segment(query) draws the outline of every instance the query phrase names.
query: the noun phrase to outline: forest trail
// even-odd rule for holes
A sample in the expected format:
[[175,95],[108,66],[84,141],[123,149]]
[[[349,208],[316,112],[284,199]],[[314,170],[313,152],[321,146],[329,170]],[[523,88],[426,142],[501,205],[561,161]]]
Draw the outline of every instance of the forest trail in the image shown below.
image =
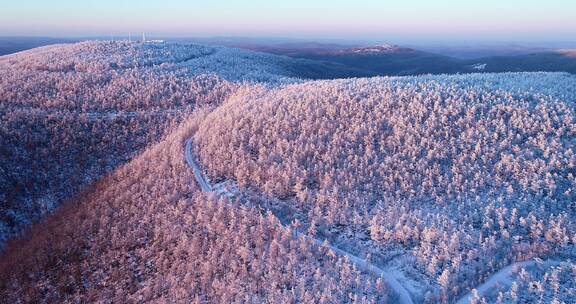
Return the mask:
[[[512,278],[513,273],[521,268],[526,268],[535,266],[538,262],[534,260],[530,260],[528,261],[517,262],[507,266],[503,268],[493,275],[487,280],[482,284],[475,288],[479,296],[486,296],[488,292],[496,286],[504,287],[507,289],[511,287],[513,281]],[[470,303],[474,293],[470,292],[459,299],[455,304],[466,304]],[[547,264],[556,265],[560,263],[554,260],[549,260],[542,262]]]
[[186,141],[185,154],[186,161],[187,163],[193,171],[195,178],[197,182],[200,186],[202,191],[205,192],[212,192],[212,188],[210,184],[208,183],[204,177],[200,168],[196,162],[195,162],[193,157],[192,154],[192,138],[191,138]]
[[[327,245],[337,254],[341,256],[347,257],[349,261],[357,266],[357,268],[382,278],[398,296],[397,303],[404,304],[412,304],[413,302],[409,293],[396,278],[393,273],[390,273],[368,262],[364,259],[329,244]],[[192,138],[190,138],[186,141],[185,150],[185,158],[188,165],[193,171],[196,181],[200,185],[202,192],[213,192],[213,189],[202,173],[200,166],[196,163],[192,154]],[[323,246],[324,242],[321,240],[295,231],[294,234],[298,237],[302,237],[312,241],[318,246]]]

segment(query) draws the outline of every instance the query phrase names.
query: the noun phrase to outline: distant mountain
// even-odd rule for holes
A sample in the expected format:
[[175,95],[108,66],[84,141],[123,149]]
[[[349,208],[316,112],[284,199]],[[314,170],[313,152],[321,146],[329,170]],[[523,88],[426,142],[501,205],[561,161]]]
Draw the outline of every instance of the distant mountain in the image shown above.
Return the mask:
[[461,72],[464,68],[460,60],[453,58],[394,45],[380,45],[376,46],[361,47],[333,50],[318,51],[312,52],[308,50],[304,50],[299,54],[293,56],[310,59],[326,61],[338,63],[348,66],[361,69],[375,73],[379,75],[408,75],[429,74],[452,73]]
[[480,72],[531,72],[540,71],[576,73],[576,49],[564,49],[552,51],[541,51],[535,50],[531,53],[526,53],[510,55],[486,56],[474,59],[465,59],[447,56],[406,47],[389,44],[370,46],[339,47],[335,45],[307,44],[300,46],[292,44],[290,48],[274,46],[239,45],[238,47],[243,47],[253,50],[324,62],[329,62],[350,68],[357,72],[386,76],[397,76],[431,74],[475,73]]
[[389,44],[385,44],[381,45],[373,46],[342,49],[336,53],[343,55],[348,54],[369,54],[373,55],[386,54],[398,53],[409,52],[414,52],[415,50],[413,49],[400,47],[400,46]]
[[576,49],[561,49],[557,51],[559,52],[558,53],[568,57],[575,58],[576,58]]
[[315,61],[230,48],[189,44],[89,41],[80,43],[45,46],[0,57],[0,250],[7,239],[20,232],[34,220],[55,208],[77,191],[131,158],[138,152],[159,139],[169,126],[195,106],[219,103],[238,87],[240,83],[257,83],[280,84],[308,78],[342,78],[356,76],[372,76],[367,72],[336,63]]
[[275,54],[295,57],[304,51],[309,52],[322,52],[356,47],[360,47],[362,45],[354,44],[341,44],[331,43],[309,42],[275,42],[234,40],[218,39],[194,39],[196,40],[183,41],[175,40],[175,42],[190,42],[208,45],[224,46],[244,49]]
[[421,45],[407,45],[409,47],[433,53],[439,54],[464,60],[476,59],[478,58],[500,56],[512,56],[551,51],[558,48],[553,45],[528,44],[512,43],[496,43],[488,44],[476,43],[464,44],[438,43],[437,44]]
[[59,43],[66,43],[77,42],[72,39],[57,38],[41,37],[0,37],[0,56],[15,53],[21,51],[30,49],[42,46],[54,44]]
[[468,60],[466,66],[469,67],[484,67],[479,71],[486,72],[532,72],[536,71],[559,72],[563,72],[576,73],[576,50],[563,50],[543,52],[512,56],[498,56],[488,57],[472,60]]

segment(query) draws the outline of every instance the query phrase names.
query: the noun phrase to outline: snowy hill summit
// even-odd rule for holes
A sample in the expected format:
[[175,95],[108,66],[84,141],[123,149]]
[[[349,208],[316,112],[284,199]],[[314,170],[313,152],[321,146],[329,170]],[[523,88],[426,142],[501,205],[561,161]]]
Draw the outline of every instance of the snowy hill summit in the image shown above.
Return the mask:
[[381,45],[362,47],[345,49],[336,51],[341,54],[384,54],[399,53],[416,52],[412,49],[391,44],[381,44]]
[[367,73],[338,64],[299,59],[226,47],[208,46],[193,44],[163,43],[147,43],[120,41],[87,41],[74,44],[65,44],[46,46],[10,55],[0,57],[0,69],[44,71],[49,72],[78,72],[83,73],[128,72],[135,69],[146,69],[158,72],[175,72],[189,76],[205,74],[213,74],[228,80],[279,82],[287,81],[291,78],[336,78],[354,76],[369,76]]
[[101,72],[109,70],[117,70],[148,67],[164,64],[177,64],[206,56],[215,53],[215,48],[196,45],[139,43],[125,42],[110,42],[88,41],[75,44],[68,44],[52,45],[38,48],[3,57],[0,60],[4,68],[16,68],[35,69],[39,71],[64,72]]
[[576,58],[576,49],[561,49],[557,52],[568,57]]

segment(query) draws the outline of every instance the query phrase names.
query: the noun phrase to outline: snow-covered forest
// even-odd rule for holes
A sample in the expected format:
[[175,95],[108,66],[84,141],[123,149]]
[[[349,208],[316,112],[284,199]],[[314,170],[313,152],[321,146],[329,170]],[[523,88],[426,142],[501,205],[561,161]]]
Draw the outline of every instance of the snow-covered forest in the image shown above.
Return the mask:
[[321,70],[323,66],[302,60],[224,48],[174,44],[164,45],[121,42],[91,42],[77,44],[48,46],[7,56],[0,57],[0,156],[0,235],[0,249],[7,238],[19,231],[83,187],[135,156],[144,148],[160,139],[164,133],[196,107],[220,103],[242,86],[259,81],[275,84],[294,81],[299,72],[308,77],[313,77],[305,67]]
[[[408,292],[409,301],[416,303],[516,303],[572,303],[575,297],[576,193],[576,76],[564,73],[513,73],[309,80],[320,78],[341,78],[355,72],[336,65],[227,48],[192,45],[93,41],[44,47],[0,58],[0,248],[0,303],[52,302],[311,303],[395,303],[401,300],[396,287],[374,273],[359,268],[352,256],[390,276]],[[193,157],[214,186],[234,189],[203,193],[185,159],[185,141],[192,142]],[[500,283],[484,292],[483,283],[491,279]],[[506,269],[505,284],[492,276]],[[518,262],[527,262],[526,267],[511,267]]]
[[[304,230],[313,230],[327,239],[391,267],[398,267],[422,286],[422,299],[433,302],[452,298],[473,287],[499,268],[518,260],[573,255],[576,236],[574,216],[576,157],[574,153],[576,129],[573,99],[558,99],[574,90],[575,77],[567,74],[524,74],[518,88],[503,75],[475,75],[474,86],[462,85],[461,76],[392,79],[382,78],[311,82],[251,93],[225,103],[205,119],[194,139],[198,156],[214,180],[233,180],[242,188],[254,188],[272,197],[281,198],[291,212],[285,212],[288,221],[297,220]],[[558,90],[544,96],[537,87]]]
[[299,302],[334,303],[344,300],[370,303],[379,303],[387,300],[387,286],[378,278],[370,277],[357,271],[346,261],[304,239],[297,239],[273,217],[200,192],[192,178],[182,156],[184,141],[199,118],[189,118],[166,139],[149,148],[129,164],[100,180],[88,191],[82,193],[81,202],[64,205],[40,227],[34,227],[29,234],[31,238],[22,240],[0,260],[0,289],[3,295],[1,302],[12,303],[39,300],[43,302],[138,302],[147,301],[201,303],[260,302]]
[[162,48],[139,44],[87,42],[75,45],[51,46],[0,58],[0,179],[0,248],[6,239],[36,219],[119,165],[138,155],[142,149],[157,141],[187,113],[194,107],[222,101],[241,84],[233,84],[213,74],[199,75],[175,75],[175,64],[165,63],[162,67],[150,66],[163,60],[179,62],[180,58],[195,58],[209,53],[209,49],[197,46],[173,46]]

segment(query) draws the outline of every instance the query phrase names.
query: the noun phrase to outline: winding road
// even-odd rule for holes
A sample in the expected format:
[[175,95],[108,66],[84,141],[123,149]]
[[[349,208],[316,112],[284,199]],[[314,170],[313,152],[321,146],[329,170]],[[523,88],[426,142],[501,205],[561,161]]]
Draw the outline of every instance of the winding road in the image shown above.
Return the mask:
[[[344,257],[347,257],[350,262],[354,264],[360,269],[364,271],[383,278],[385,281],[396,294],[398,297],[398,304],[412,304],[413,302],[409,293],[392,274],[368,262],[364,259],[329,244],[327,245],[337,254]],[[192,137],[186,141],[185,150],[185,158],[188,165],[193,171],[195,179],[203,192],[213,192],[213,188],[204,176],[200,167],[194,159],[192,152]],[[322,246],[324,242],[322,240],[308,236],[297,231],[294,231],[295,236],[305,238],[313,242],[318,246]]]
[[[403,304],[408,303],[413,303],[413,302],[409,293],[394,276],[393,274],[389,273],[382,269],[368,262],[364,259],[329,244],[328,245],[336,254],[347,257],[349,261],[356,265],[360,269],[364,271],[372,274],[378,277],[382,277],[384,280],[390,287],[398,296],[398,302]],[[320,240],[301,233],[296,231],[294,235],[305,238],[314,242],[318,246],[322,246],[323,242]]]
[[211,186],[204,177],[200,168],[194,160],[192,153],[192,140],[191,138],[186,141],[185,153],[185,157],[186,161],[189,166],[193,171],[196,181],[200,185],[202,192],[211,192],[213,191]]
[[[503,268],[492,276],[482,284],[475,288],[479,296],[487,296],[490,291],[497,287],[503,287],[508,290],[512,285],[513,281],[512,275],[518,270],[522,268],[527,268],[531,267],[536,266],[538,262],[534,260],[530,260],[528,261],[517,262]],[[465,304],[470,303],[473,297],[473,293],[470,292],[464,296],[457,301],[456,304]],[[543,262],[544,263],[552,265],[556,265],[561,262],[554,260],[548,260]]]

